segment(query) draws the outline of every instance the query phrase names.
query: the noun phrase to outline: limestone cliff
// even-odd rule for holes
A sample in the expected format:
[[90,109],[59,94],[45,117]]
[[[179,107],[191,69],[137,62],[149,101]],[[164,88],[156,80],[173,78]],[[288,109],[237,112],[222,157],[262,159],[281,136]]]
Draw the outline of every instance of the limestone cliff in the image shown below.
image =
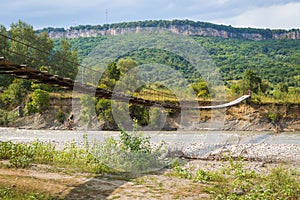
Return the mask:
[[107,35],[115,35],[122,34],[130,32],[139,32],[151,28],[165,28],[170,30],[175,33],[180,33],[186,35],[208,36],[212,37],[233,38],[238,38],[252,40],[281,39],[300,39],[300,29],[284,30],[256,29],[254,28],[235,28],[230,26],[218,25],[202,22],[195,22],[186,20],[184,21],[179,20],[175,21],[165,21],[161,20],[159,21],[152,21],[121,23],[106,25],[101,26],[101,25],[92,26],[90,25],[83,25],[72,27],[68,29],[60,28],[46,28],[42,30],[38,30],[38,32],[46,31],[50,38],[70,38],[89,37],[93,37]]

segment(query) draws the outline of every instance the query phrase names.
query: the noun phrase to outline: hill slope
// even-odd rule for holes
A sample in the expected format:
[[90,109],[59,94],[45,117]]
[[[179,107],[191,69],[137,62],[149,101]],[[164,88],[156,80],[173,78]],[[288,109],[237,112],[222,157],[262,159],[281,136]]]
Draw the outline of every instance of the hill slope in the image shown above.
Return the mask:
[[[216,64],[222,74],[225,81],[241,79],[245,70],[250,69],[256,71],[260,77],[274,84],[281,83],[287,83],[291,86],[299,86],[300,70],[300,40],[276,40],[254,41],[239,39],[228,39],[212,37],[206,37],[194,36],[194,38],[210,55]],[[160,52],[159,56],[154,57],[152,52],[146,51],[129,55],[140,64],[154,61],[158,63],[171,65],[172,67],[181,66],[183,72],[188,73],[189,69],[185,63],[179,62],[176,58],[169,55],[163,56]],[[100,37],[83,37],[70,39],[70,42],[73,48],[77,50],[80,60],[82,60],[103,40],[108,36],[102,36]],[[168,56],[168,60],[163,59]],[[60,39],[56,39],[57,42]],[[172,63],[169,63],[171,59]]]
[[[141,28],[152,27],[167,28],[175,32],[191,35],[203,47],[204,47],[211,56],[222,74],[225,81],[241,79],[243,74],[246,69],[251,69],[257,72],[260,77],[274,84],[281,83],[286,83],[290,86],[300,86],[300,29],[286,30],[254,29],[255,28],[236,28],[229,26],[210,24],[212,23],[197,22],[186,20],[180,20],[166,21],[162,20],[156,21],[150,21],[120,23],[100,26],[82,25],[70,28],[66,30],[62,28],[49,28],[37,31],[39,32],[44,31],[57,42],[62,38],[69,38],[73,48],[77,50],[80,60],[82,60],[103,40],[111,35],[120,34],[129,31],[137,31]],[[183,63],[179,63],[177,58],[170,58],[170,55],[165,55],[168,59],[168,61],[172,60],[171,66],[175,67],[178,66],[190,77],[195,77],[190,71],[189,67]],[[150,55],[154,54],[146,51],[129,55],[141,64],[147,63]],[[163,64],[171,64],[169,63],[164,63],[164,56],[157,56],[154,61]]]

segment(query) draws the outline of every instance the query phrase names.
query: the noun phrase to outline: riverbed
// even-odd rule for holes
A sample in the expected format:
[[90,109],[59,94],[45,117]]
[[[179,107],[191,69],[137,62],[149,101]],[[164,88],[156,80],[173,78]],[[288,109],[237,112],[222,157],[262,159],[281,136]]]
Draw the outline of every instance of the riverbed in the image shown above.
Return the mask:
[[[152,143],[156,144],[164,141],[167,145],[170,151],[180,152],[180,156],[202,159],[215,158],[229,152],[233,155],[240,156],[250,159],[276,161],[291,161],[300,163],[300,132],[284,132],[276,134],[272,132],[244,131],[157,131],[147,131],[142,133],[144,136],[150,136]],[[84,143],[84,135],[86,135],[89,141],[95,141],[103,142],[105,138],[111,137],[118,139],[120,132],[116,131],[80,131],[58,130],[34,130],[11,128],[0,128],[0,141],[7,141],[29,143],[37,140],[45,142],[50,142],[60,146],[65,143],[70,142],[74,142],[80,145]]]
[[[276,134],[270,131],[261,132],[257,131],[183,131],[145,131],[142,133],[146,136],[150,136],[152,142],[157,142],[164,141],[170,143],[187,143],[196,142],[210,144],[257,144],[261,143],[270,144],[300,144],[300,132],[284,132]],[[103,141],[104,138],[111,137],[118,138],[120,131],[81,131],[59,130],[32,130],[28,129],[6,128],[0,128],[0,141],[27,142],[31,142],[37,139],[41,141],[50,142],[56,142],[61,143],[73,141],[80,143],[83,141],[83,136],[86,135],[90,141],[94,140]]]

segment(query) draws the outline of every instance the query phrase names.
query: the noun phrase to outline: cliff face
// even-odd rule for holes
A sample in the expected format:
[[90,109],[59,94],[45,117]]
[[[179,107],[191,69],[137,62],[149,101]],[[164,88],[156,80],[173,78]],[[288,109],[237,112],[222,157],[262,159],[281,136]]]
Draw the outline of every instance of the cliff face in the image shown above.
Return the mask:
[[[231,27],[229,31],[228,30],[206,27],[198,27],[187,25],[172,25],[166,29],[168,29],[175,33],[178,33],[186,35],[205,36],[215,37],[230,38],[239,38],[253,40],[257,41],[261,40],[270,39],[300,39],[300,30],[282,31],[277,33],[271,32],[267,35],[263,33],[252,31],[247,32],[247,31],[230,31],[235,29]],[[113,28],[108,28],[104,29],[95,27],[96,28],[77,28],[53,30],[48,30],[48,34],[50,38],[70,38],[89,37],[93,37],[107,35],[117,35],[132,32],[134,33],[149,29],[149,27],[145,27],[135,26],[137,27]]]

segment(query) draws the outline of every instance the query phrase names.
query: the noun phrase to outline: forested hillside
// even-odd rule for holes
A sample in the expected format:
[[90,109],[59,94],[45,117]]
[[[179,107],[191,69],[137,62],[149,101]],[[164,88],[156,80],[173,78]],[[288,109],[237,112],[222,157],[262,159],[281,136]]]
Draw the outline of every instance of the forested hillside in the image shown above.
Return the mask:
[[[246,69],[250,69],[254,71],[263,79],[273,84],[284,83],[288,84],[290,86],[299,86],[300,78],[300,40],[273,40],[255,41],[240,39],[226,39],[218,37],[207,37],[193,36],[196,41],[209,53],[221,72],[225,81],[242,79],[244,73]],[[109,36],[103,36],[99,37],[85,37],[70,39],[69,41],[73,49],[78,51],[79,60],[83,60],[102,40]],[[174,67],[178,66],[181,68],[187,65],[173,55],[164,55],[160,53],[155,58],[158,63],[170,65]],[[147,63],[149,59],[153,59],[153,53],[146,50],[142,52],[134,53],[130,56],[140,64]],[[186,67],[182,70],[186,72],[190,69]],[[58,44],[59,39],[55,39],[56,43]]]

